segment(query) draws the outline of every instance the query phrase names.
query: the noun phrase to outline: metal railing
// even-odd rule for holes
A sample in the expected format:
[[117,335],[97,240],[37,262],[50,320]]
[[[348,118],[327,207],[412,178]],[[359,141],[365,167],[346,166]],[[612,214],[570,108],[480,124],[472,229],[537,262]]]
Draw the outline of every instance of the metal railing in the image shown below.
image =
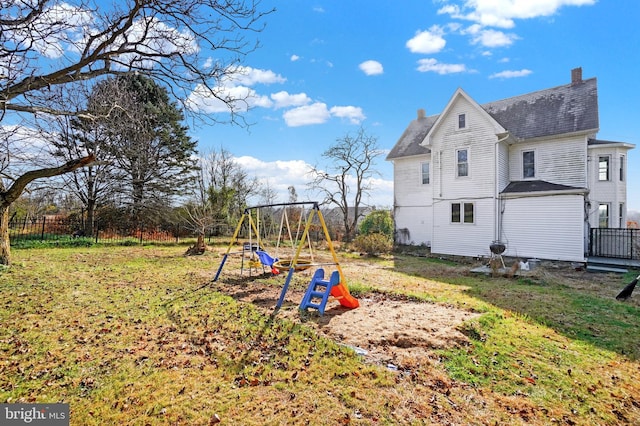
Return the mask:
[[637,260],[640,259],[640,229],[614,228],[590,228],[589,252],[589,256],[610,258],[629,259]]
[[143,224],[122,223],[116,225],[96,223],[90,236],[85,234],[83,225],[79,221],[66,218],[48,217],[44,216],[36,218],[13,218],[9,223],[9,236],[12,244],[25,241],[37,241],[41,242],[80,238],[87,238],[97,243],[102,242],[128,242],[132,243],[159,242],[173,242],[178,243],[182,239],[192,238],[196,236],[180,225],[151,226]]

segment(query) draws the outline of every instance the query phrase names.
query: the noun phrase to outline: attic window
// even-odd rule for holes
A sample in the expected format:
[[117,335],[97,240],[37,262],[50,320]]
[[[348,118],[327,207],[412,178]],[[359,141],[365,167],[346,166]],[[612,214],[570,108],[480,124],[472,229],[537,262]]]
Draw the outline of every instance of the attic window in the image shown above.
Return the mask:
[[458,129],[462,129],[466,128],[466,115],[464,114],[459,114],[458,117]]

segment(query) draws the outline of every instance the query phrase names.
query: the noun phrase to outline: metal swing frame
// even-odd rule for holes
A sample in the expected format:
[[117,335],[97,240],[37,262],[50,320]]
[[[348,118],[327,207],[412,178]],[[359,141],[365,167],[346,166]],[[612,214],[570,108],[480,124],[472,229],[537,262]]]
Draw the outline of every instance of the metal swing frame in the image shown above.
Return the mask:
[[315,215],[317,215],[330,251],[333,261],[332,263],[318,263],[304,264],[305,269],[311,266],[319,266],[330,265],[335,266],[339,273],[340,277],[340,282],[346,285],[345,277],[333,246],[331,238],[318,202],[314,201],[308,202],[301,202],[259,205],[245,208],[244,212],[237,226],[226,251],[223,256],[214,278],[213,283],[218,280],[228,257],[232,253],[231,250],[237,239],[244,220],[248,218],[249,226],[256,234],[258,247],[260,247],[260,235],[251,214],[252,210],[271,207],[285,207],[299,205],[312,205],[306,221],[304,231],[297,245],[296,251],[290,264],[285,282],[275,309],[279,309],[282,305],[291,280],[296,270],[299,266],[300,255],[307,239],[309,238],[309,231]]

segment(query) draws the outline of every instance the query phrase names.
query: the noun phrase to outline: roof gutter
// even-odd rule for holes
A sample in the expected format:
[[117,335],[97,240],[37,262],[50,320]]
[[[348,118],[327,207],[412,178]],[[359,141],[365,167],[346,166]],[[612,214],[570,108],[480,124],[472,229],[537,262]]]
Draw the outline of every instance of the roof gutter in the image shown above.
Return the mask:
[[521,198],[542,197],[550,196],[569,195],[585,195],[589,193],[589,189],[585,188],[574,188],[576,189],[556,190],[543,191],[525,192],[517,192],[501,193],[500,196],[503,199],[513,199]]

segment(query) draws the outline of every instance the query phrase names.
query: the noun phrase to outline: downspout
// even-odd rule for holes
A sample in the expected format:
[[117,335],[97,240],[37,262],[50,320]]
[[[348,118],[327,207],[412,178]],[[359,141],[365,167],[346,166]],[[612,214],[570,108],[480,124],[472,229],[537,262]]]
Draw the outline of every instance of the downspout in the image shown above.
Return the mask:
[[502,211],[501,200],[499,196],[499,184],[498,180],[499,170],[499,153],[498,148],[499,144],[505,141],[510,137],[510,133],[507,131],[506,133],[498,134],[497,135],[499,139],[497,141],[494,145],[494,157],[495,164],[494,177],[494,193],[495,213],[495,218],[494,231],[495,229],[494,240],[496,241],[500,241],[501,237]]

